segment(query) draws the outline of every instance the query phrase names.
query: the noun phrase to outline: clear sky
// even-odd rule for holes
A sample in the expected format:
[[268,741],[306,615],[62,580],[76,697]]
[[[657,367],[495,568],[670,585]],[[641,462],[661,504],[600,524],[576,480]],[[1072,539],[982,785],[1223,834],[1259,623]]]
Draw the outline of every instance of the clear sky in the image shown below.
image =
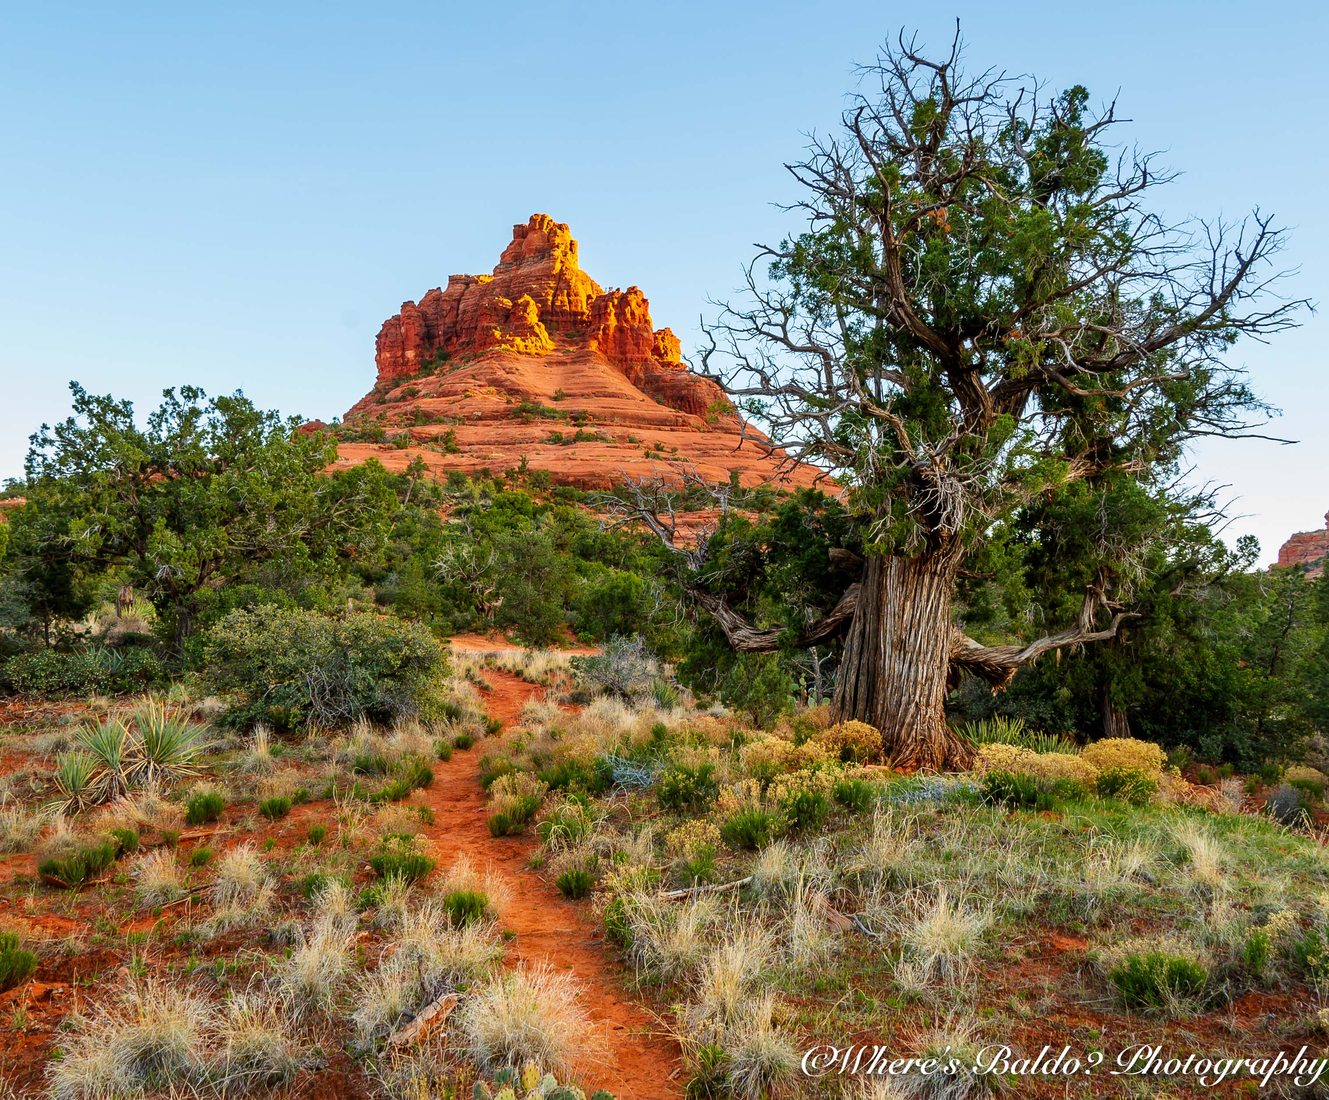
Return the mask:
[[[1329,227],[1324,200],[1328,95],[1322,71],[1329,16],[1321,3],[961,3],[952,8],[872,2],[429,4],[23,4],[4,1],[0,18],[0,478],[19,474],[29,432],[68,413],[68,379],[148,405],[165,386],[192,381],[215,393],[242,389],[262,405],[313,418],[338,416],[373,384],[373,339],[382,320],[454,272],[489,271],[515,223],[540,210],[571,224],[585,268],[603,285],[641,285],[655,316],[695,348],[708,300],[729,294],[754,241],[776,239],[794,223],[771,205],[793,194],[781,165],[801,152],[805,132],[834,126],[856,62],[871,58],[879,41],[908,25],[941,48],[961,17],[971,65],[1035,73],[1055,85],[1084,82],[1099,99],[1117,95],[1133,139],[1185,173],[1169,194],[1167,214],[1239,215],[1258,203],[1295,229],[1288,255],[1298,295],[1329,300]],[[1286,411],[1277,431],[1302,442],[1213,441],[1196,452],[1199,477],[1229,485],[1237,516],[1227,534],[1256,533],[1268,559],[1288,532],[1319,527],[1329,503],[1329,401],[1323,313],[1271,345],[1237,348],[1263,395]]]

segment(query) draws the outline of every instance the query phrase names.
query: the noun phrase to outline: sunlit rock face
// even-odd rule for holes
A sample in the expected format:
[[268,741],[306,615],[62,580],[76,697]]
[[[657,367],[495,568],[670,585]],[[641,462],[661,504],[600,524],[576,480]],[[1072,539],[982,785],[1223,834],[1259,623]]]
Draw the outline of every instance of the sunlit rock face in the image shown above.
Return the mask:
[[667,328],[655,329],[647,298],[638,287],[605,290],[580,268],[578,246],[567,225],[537,213],[516,227],[490,275],[450,275],[445,287],[432,289],[383,323],[376,342],[377,384],[346,414],[346,424],[373,436],[381,427],[392,442],[343,443],[340,462],[350,465],[374,456],[391,468],[403,468],[418,456],[432,471],[501,472],[525,462],[527,469],[547,471],[554,482],[588,488],[605,488],[642,475],[677,479],[688,469],[711,481],[770,482],[790,488],[814,483],[818,471],[791,463],[758,432],[743,423],[718,385],[693,373],[682,360],[679,339]]

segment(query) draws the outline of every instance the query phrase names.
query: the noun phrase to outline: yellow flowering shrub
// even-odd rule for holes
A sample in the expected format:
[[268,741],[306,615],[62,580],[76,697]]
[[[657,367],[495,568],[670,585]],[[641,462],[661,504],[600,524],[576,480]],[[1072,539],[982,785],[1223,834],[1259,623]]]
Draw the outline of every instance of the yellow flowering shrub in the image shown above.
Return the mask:
[[1010,772],[1016,774],[1029,774],[1030,763],[1037,754],[1027,748],[1003,743],[990,743],[979,746],[974,761],[973,770],[982,773],[997,771]]
[[1322,792],[1329,786],[1329,779],[1321,770],[1305,765],[1295,765],[1287,768],[1283,776],[1284,781],[1290,784],[1295,784],[1317,788]]
[[1032,753],[1028,773],[1038,779],[1053,782],[1068,780],[1089,786],[1095,783],[1099,770],[1077,753],[1052,753]]
[[833,725],[814,734],[810,741],[826,748],[830,754],[846,762],[869,762],[879,758],[882,750],[881,733],[867,723],[851,720]]
[[740,760],[743,771],[767,782],[782,774],[817,765],[831,762],[832,755],[825,746],[814,742],[806,742],[801,746],[795,746],[793,742],[777,737],[764,736],[745,745],[740,751]]
[[519,771],[500,776],[491,786],[489,792],[492,812],[508,812],[528,800],[534,800],[537,806],[544,798],[548,790],[548,785],[533,775]]
[[1097,780],[1098,769],[1081,755],[1070,753],[1038,753],[1025,747],[1001,743],[990,743],[979,746],[973,769],[981,773],[1002,772],[1024,775],[1049,783],[1067,780],[1090,786]]
[[829,769],[801,771],[784,776],[772,783],[767,792],[768,801],[778,805],[800,794],[807,793],[818,793],[828,797],[832,794],[838,774],[835,770]]
[[714,850],[720,848],[721,840],[719,828],[714,822],[704,819],[694,819],[684,823],[667,834],[665,842],[666,849],[674,859],[693,860],[702,851],[708,848]]
[[1167,757],[1159,745],[1132,738],[1108,738],[1090,744],[1081,752],[1081,757],[1099,771],[1120,770],[1136,772],[1155,779],[1161,775]]
[[749,778],[721,788],[716,805],[720,813],[725,815],[749,809],[760,809],[763,805],[762,785],[758,780]]

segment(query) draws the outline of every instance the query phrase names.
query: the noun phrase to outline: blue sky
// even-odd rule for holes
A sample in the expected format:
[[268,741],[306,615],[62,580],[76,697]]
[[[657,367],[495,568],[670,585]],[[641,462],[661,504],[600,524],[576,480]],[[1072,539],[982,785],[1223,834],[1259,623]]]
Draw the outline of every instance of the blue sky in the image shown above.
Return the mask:
[[[67,380],[149,404],[164,386],[191,381],[217,393],[241,388],[262,405],[325,420],[341,413],[373,384],[373,338],[383,319],[454,272],[488,271],[515,223],[540,210],[572,225],[586,269],[604,285],[641,285],[656,317],[695,347],[708,300],[729,294],[754,241],[775,239],[795,224],[771,205],[794,194],[781,164],[799,154],[805,132],[833,127],[857,62],[903,25],[941,47],[961,17],[971,65],[1035,73],[1055,85],[1084,82],[1099,99],[1117,95],[1131,138],[1185,174],[1166,194],[1166,213],[1238,216],[1257,203],[1295,228],[1286,262],[1301,269],[1294,290],[1321,303],[1329,297],[1329,223],[1324,210],[1326,88],[1319,74],[1329,18],[1318,4],[961,4],[949,9],[877,3],[618,3],[609,4],[261,5],[238,4],[0,5],[0,478],[19,474],[29,432],[68,411]],[[1320,526],[1329,502],[1325,315],[1269,345],[1238,348],[1261,393],[1287,412],[1276,429],[1299,445],[1214,440],[1196,452],[1199,477],[1230,485],[1237,515],[1227,534],[1256,533],[1270,558],[1287,532]]]

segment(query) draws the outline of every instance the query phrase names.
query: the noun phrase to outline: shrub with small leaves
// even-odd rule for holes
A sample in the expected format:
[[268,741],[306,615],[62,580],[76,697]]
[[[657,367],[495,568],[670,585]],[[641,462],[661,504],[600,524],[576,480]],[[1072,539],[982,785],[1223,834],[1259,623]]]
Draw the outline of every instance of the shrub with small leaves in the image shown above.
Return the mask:
[[370,866],[380,879],[397,878],[410,882],[416,881],[428,875],[436,865],[436,861],[415,848],[413,839],[397,836],[385,838],[382,848],[369,859]]
[[1202,993],[1208,980],[1208,974],[1204,966],[1197,960],[1159,950],[1127,953],[1109,972],[1108,976],[1127,1008],[1134,1011],[1163,1008],[1180,999],[1196,997]]
[[720,824],[720,834],[725,843],[735,849],[756,850],[766,846],[770,842],[775,825],[774,814],[760,809],[747,809],[738,811],[727,818]]
[[258,809],[263,816],[274,822],[288,815],[292,807],[292,797],[285,795],[278,795],[261,800],[258,804]]
[[1155,776],[1141,770],[1127,767],[1109,767],[1100,771],[1094,788],[1101,798],[1117,798],[1137,806],[1146,805],[1158,790],[1158,782]]
[[200,791],[190,796],[186,804],[186,823],[195,826],[211,823],[219,819],[224,809],[225,803],[222,795],[215,791]]
[[573,867],[562,872],[556,879],[556,885],[563,895],[574,900],[582,899],[590,895],[595,883],[595,873],[587,867]]
[[714,804],[719,792],[719,786],[715,777],[716,769],[714,763],[704,762],[694,767],[678,764],[672,765],[661,774],[656,786],[656,797],[662,808],[667,810],[704,812]]
[[0,993],[23,983],[35,972],[37,961],[36,955],[25,949],[16,933],[4,931],[0,931]]

